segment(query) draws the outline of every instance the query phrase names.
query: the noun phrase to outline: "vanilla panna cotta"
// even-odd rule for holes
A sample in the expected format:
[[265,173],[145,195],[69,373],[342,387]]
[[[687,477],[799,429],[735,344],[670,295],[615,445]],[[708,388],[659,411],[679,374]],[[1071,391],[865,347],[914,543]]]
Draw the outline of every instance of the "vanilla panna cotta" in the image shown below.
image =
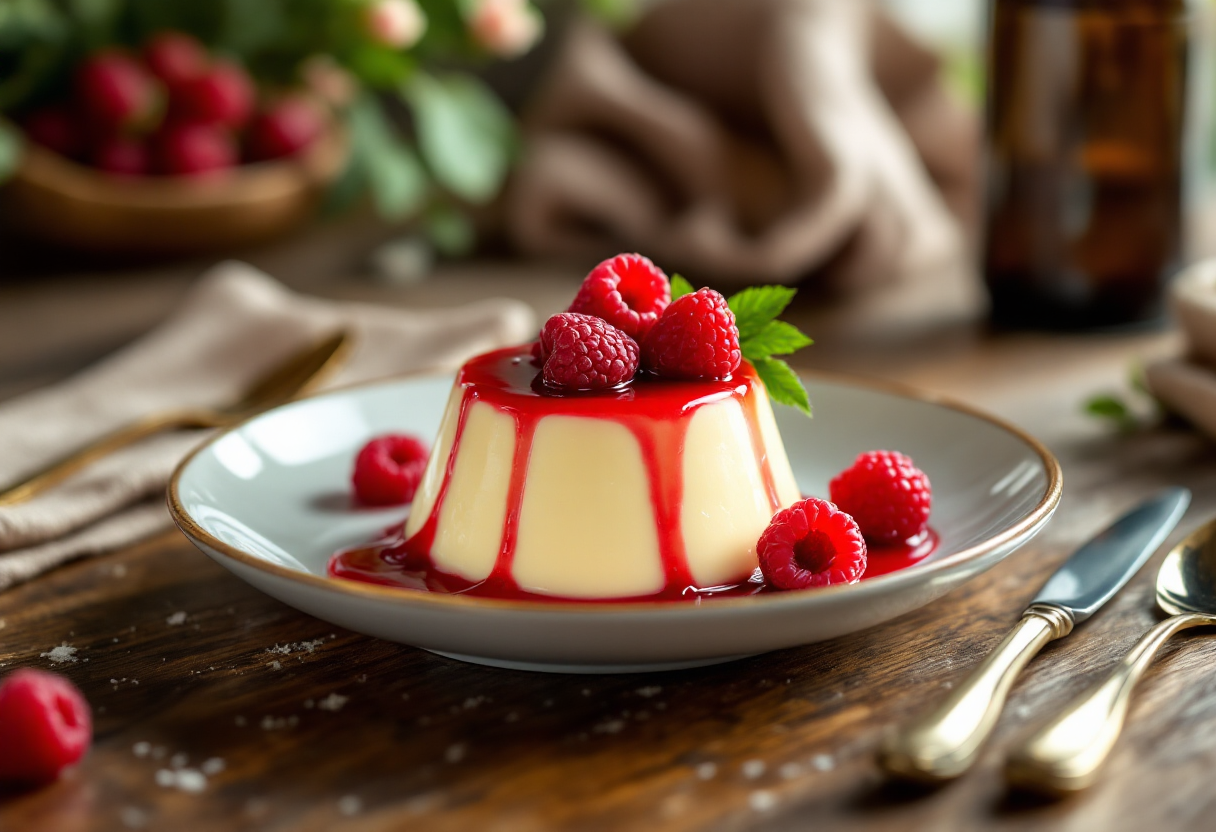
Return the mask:
[[669,381],[638,377],[627,389],[556,396],[540,387],[537,369],[526,346],[496,351],[472,359],[460,371],[447,404],[441,428],[405,526],[405,549],[414,559],[425,554],[433,568],[472,584],[499,584],[497,595],[531,594],[578,599],[614,599],[677,596],[691,590],[746,582],[757,567],[755,544],[775,512],[801,498],[764,387],[747,362],[725,381]]

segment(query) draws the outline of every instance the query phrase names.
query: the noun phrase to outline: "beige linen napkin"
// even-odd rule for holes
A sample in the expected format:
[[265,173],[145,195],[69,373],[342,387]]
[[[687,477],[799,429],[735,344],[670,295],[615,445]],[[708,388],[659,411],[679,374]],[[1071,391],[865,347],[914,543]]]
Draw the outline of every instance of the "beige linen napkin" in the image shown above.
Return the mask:
[[863,0],[667,0],[655,4],[620,40],[590,23],[574,26],[524,118],[527,152],[506,194],[506,230],[517,247],[528,254],[592,257],[624,249],[642,251],[657,261],[701,280],[794,282],[815,271],[839,286],[857,286],[967,266],[966,228],[974,207],[978,137],[975,118],[942,87],[937,59],[902,32],[878,7]]
[[[477,352],[524,340],[535,332],[531,310],[518,301],[488,300],[453,309],[414,311],[320,300],[295,295],[261,272],[242,263],[224,263],[208,272],[186,297],[179,311],[154,331],[94,367],[61,384],[0,404],[0,485],[12,483],[59,456],[149,413],[189,406],[219,406],[236,400],[252,381],[310,343],[339,328],[348,328],[356,338],[351,357],[327,384],[333,386],[416,370],[455,366]],[[181,431],[152,438],[108,457],[58,487],[25,503],[0,507],[0,591],[73,558],[112,550],[170,526],[163,499],[164,486],[177,462],[205,436],[200,431]]]
[[1189,267],[1171,284],[1170,299],[1172,310],[1186,334],[1188,345],[1188,356],[1159,361],[1146,367],[1146,379],[1149,389],[1166,407],[1182,416],[1216,439],[1216,259],[1207,259]]

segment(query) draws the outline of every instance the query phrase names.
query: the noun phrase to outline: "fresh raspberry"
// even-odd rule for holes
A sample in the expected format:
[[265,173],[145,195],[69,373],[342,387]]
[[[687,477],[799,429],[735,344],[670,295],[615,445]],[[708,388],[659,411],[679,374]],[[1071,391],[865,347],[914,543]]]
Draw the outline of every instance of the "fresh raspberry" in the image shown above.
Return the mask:
[[639,348],[636,342],[625,333],[598,317],[568,312],[550,316],[542,331],[540,344],[546,356],[542,371],[545,384],[552,389],[564,391],[594,390],[615,387],[629,382],[637,371],[639,360]]
[[113,174],[127,176],[138,176],[147,174],[150,170],[149,154],[145,144],[137,139],[119,136],[102,141],[91,153],[91,163],[99,169]]
[[247,122],[253,111],[255,100],[255,92],[253,83],[246,71],[239,65],[231,62],[217,62],[204,74],[184,84],[177,90],[173,103],[175,115],[181,120],[198,123],[222,125],[234,129],[239,129]]
[[238,160],[237,149],[230,135],[221,127],[204,124],[170,124],[157,137],[156,145],[159,171],[165,174],[192,176],[202,175],[232,167]]
[[113,129],[126,129],[147,127],[159,116],[163,96],[158,83],[135,59],[124,53],[116,51],[106,51],[92,55],[81,64],[76,75],[76,93],[81,106],[94,122],[103,127]]
[[182,32],[169,30],[157,33],[146,44],[143,51],[144,60],[151,71],[172,91],[193,80],[200,77],[207,71],[209,64],[209,57],[206,49],[195,37]]
[[248,144],[250,158],[256,161],[266,160],[293,155],[311,144],[322,132],[325,122],[325,113],[313,100],[301,95],[282,98],[255,118],[249,129]]
[[907,455],[891,451],[871,451],[859,455],[852,466],[830,481],[831,499],[844,510],[853,515],[866,538],[873,544],[902,542],[920,534],[926,529],[931,509],[931,487],[928,477],[916,467]]
[[418,438],[403,434],[388,434],[374,438],[365,445],[356,457],[352,478],[352,483],[356,497],[362,504],[377,506],[406,504],[411,502],[421,481],[429,453],[427,445]]
[[32,113],[25,119],[25,134],[39,144],[69,158],[77,157],[84,150],[83,133],[75,115],[66,107],[52,107],[43,108]]
[[620,254],[597,265],[587,276],[567,311],[600,317],[640,343],[653,326],[670,302],[670,284],[666,275],[647,258],[638,254]]
[[866,543],[854,519],[831,503],[817,498],[807,498],[776,514],[758,541],[757,554],[762,572],[768,582],[778,588],[788,590],[858,582],[868,563]]
[[90,746],[92,731],[90,710],[83,696],[66,678],[55,674],[33,669],[20,669],[10,674],[0,685],[0,781],[40,786],[55,780],[63,769],[79,761]]
[[695,380],[725,379],[739,367],[742,357],[734,315],[721,293],[704,288],[675,300],[668,306],[643,342],[643,363],[646,368],[662,377]]

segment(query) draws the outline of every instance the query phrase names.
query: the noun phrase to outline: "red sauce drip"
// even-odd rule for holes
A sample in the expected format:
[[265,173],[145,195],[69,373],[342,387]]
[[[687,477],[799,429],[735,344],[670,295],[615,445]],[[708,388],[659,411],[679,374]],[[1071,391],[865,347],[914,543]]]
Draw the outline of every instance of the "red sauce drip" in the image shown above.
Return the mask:
[[[749,579],[729,586],[697,588],[689,567],[680,524],[684,436],[691,411],[705,404],[733,397],[741,401],[752,445],[774,513],[779,506],[775,479],[763,444],[754,397],[762,394],[751,366],[745,362],[730,380],[714,382],[673,382],[640,377],[625,389],[557,396],[542,388],[527,345],[486,353],[467,362],[456,379],[463,392],[451,450],[430,516],[413,536],[405,540],[403,527],[368,545],[342,550],[331,559],[328,570],[335,577],[409,589],[507,599],[553,600],[553,596],[529,592],[518,586],[511,574],[527,468],[536,426],[542,417],[554,415],[584,416],[615,421],[629,429],[637,439],[648,476],[666,582],[661,592],[641,598],[608,599],[604,602],[670,599],[697,600],[709,597],[735,597],[771,591],[757,570]],[[514,417],[516,441],[501,548],[491,575],[475,583],[437,568],[429,556],[471,405],[479,399]],[[910,545],[872,550],[864,578],[893,571],[919,561],[936,547],[937,537],[930,532]]]

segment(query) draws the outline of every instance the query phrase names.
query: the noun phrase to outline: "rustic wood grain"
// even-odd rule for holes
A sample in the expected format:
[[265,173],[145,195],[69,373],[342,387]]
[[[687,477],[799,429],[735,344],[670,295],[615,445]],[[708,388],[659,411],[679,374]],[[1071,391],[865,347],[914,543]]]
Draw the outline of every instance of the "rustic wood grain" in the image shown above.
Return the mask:
[[[0,796],[0,830],[53,830],[546,829],[752,830],[1210,829],[1216,805],[1210,770],[1216,756],[1216,642],[1201,632],[1178,638],[1151,670],[1135,702],[1126,733],[1100,785],[1076,800],[1044,803],[1006,792],[998,775],[1003,752],[1039,719],[1098,676],[1154,621],[1151,583],[1162,553],[1105,610],[1067,639],[1050,645],[1023,675],[978,770],[945,789],[921,790],[885,783],[872,759],[880,733],[933,701],[1004,634],[1040,583],[1075,546],[1126,506],[1165,483],[1189,486],[1196,500],[1171,543],[1216,510],[1216,446],[1177,425],[1116,436],[1078,415],[1078,403],[1090,392],[1120,384],[1132,361],[1178,347],[1168,331],[1095,336],[993,335],[978,324],[975,297],[945,285],[894,290],[865,300],[806,300],[794,313],[819,341],[800,364],[892,378],[961,397],[1013,419],[1045,440],[1063,461],[1066,493],[1056,519],[1042,535],[1001,565],[922,610],[858,635],[699,670],[595,677],[534,674],[476,667],[335,628],[269,599],[233,578],[173,533],[109,556],[75,564],[0,596],[0,672],[27,665],[62,671],[83,689],[96,711],[96,745],[85,763],[54,787]],[[124,277],[132,295],[91,288],[35,350],[7,366],[9,380],[67,373],[86,356],[80,344],[117,342],[152,324],[184,286],[136,271]],[[575,280],[570,269],[480,269],[464,266],[420,287],[394,291],[356,280],[304,282],[318,294],[420,304],[454,302],[490,293],[523,294],[544,314],[557,308]],[[14,299],[35,309],[85,278],[0,288],[0,314],[20,318]],[[157,771],[224,761],[198,794],[157,785]],[[63,643],[76,647],[75,661],[54,665],[42,654]],[[94,318],[83,342],[68,331],[79,314]],[[0,326],[0,354],[10,354],[12,337]],[[130,314],[132,298],[143,298],[142,314]]]

